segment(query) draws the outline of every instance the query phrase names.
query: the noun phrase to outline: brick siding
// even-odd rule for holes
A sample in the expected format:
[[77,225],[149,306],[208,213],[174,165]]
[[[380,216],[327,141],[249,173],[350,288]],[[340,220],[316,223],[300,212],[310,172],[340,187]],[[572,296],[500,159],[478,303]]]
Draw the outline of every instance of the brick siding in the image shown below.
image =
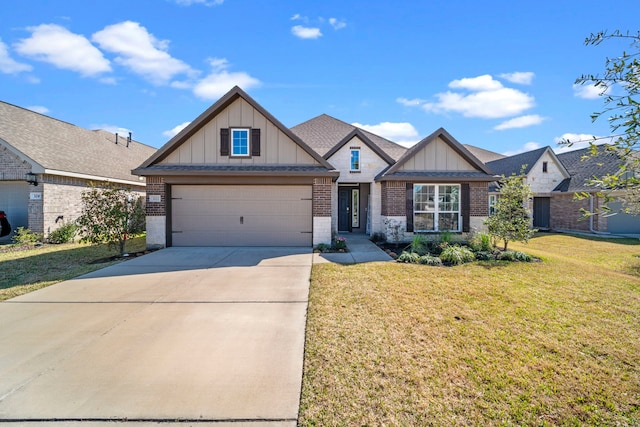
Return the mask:
[[22,160],[2,146],[0,146],[0,180],[13,181],[24,181],[26,173],[31,172],[31,165],[27,162]]
[[312,213],[313,217],[331,217],[331,195],[332,183],[331,178],[315,178],[313,182],[312,197]]
[[[572,192],[571,194],[553,195],[550,200],[550,227],[553,229],[564,229],[582,231],[590,231],[590,225],[591,221],[587,218],[582,220],[583,215],[579,209],[590,210],[590,199],[574,200],[574,196]],[[607,218],[600,215],[594,215],[593,220],[593,229],[597,231],[607,231]],[[594,198],[594,210],[598,210],[602,204],[602,198]]]
[[390,181],[382,181],[382,199],[381,216],[406,216],[406,182]]
[[[166,198],[166,187],[163,177],[153,176],[146,177],[146,212],[147,216],[165,216],[167,211],[166,206],[167,201]],[[160,202],[149,202],[149,195],[159,195],[161,200]]]
[[484,182],[479,182],[475,183],[469,183],[470,189],[470,216],[486,217],[489,214],[488,209],[488,183]]

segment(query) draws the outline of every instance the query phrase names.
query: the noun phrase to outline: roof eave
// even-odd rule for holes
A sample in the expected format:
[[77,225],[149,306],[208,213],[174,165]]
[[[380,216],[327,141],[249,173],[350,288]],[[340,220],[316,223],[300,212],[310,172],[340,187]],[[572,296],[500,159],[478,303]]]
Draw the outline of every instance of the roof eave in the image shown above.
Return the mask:
[[335,178],[339,177],[339,171],[335,170],[319,171],[262,171],[258,170],[230,171],[194,169],[173,169],[173,170],[145,168],[139,168],[132,171],[135,175],[144,176],[279,176],[277,177],[292,176],[327,177]]
[[474,177],[466,176],[435,176],[411,175],[396,175],[392,174],[390,175],[384,175],[376,177],[376,182],[389,181],[416,181],[432,183],[440,182],[494,182],[499,177],[493,176],[472,176]]

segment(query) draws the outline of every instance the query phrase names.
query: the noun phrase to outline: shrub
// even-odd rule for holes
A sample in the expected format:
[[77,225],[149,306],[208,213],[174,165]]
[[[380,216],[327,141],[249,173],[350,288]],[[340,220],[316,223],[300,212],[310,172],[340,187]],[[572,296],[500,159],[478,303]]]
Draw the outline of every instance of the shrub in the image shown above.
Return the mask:
[[456,245],[452,245],[445,247],[440,256],[441,260],[452,265],[457,265],[473,261],[475,257],[472,251],[467,248]]
[[335,238],[332,245],[335,250],[342,250],[346,249],[347,245],[346,244],[346,239],[343,237],[339,237]]
[[511,261],[528,262],[532,262],[532,257],[524,252],[518,251],[514,251],[508,250],[510,251],[505,251],[498,254],[497,259],[500,260]]
[[442,260],[438,257],[433,256],[429,255],[423,255],[418,259],[418,263],[425,265],[434,266],[442,266]]
[[12,239],[14,243],[21,245],[31,245],[43,241],[43,234],[34,232],[28,228],[22,227],[18,227],[15,231],[15,233]]
[[49,243],[58,244],[69,243],[74,241],[78,227],[72,223],[68,223],[61,226],[50,233],[47,239]]
[[373,233],[370,237],[370,240],[375,243],[383,242],[386,240],[384,234],[380,232],[375,232],[377,233]]
[[414,236],[411,242],[405,249],[410,252],[416,253],[420,255],[425,255],[428,251],[428,243],[426,239],[423,235],[418,235]]
[[319,252],[325,252],[331,249],[331,246],[327,244],[321,243],[317,245],[316,248]]
[[408,263],[418,263],[420,258],[420,255],[416,253],[412,252],[403,251],[397,259],[397,262]]
[[477,260],[485,261],[494,260],[496,259],[495,255],[492,252],[488,251],[479,251],[474,253]]
[[447,246],[452,243],[453,234],[449,231],[445,231],[440,234],[440,242],[441,246]]
[[481,252],[479,251],[491,252],[493,247],[490,235],[486,233],[476,233],[472,238],[469,244],[471,248],[474,252]]

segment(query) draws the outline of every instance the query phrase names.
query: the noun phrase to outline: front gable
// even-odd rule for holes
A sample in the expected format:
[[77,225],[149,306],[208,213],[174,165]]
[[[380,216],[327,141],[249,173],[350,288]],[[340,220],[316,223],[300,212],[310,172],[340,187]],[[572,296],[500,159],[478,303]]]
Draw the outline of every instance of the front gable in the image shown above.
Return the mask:
[[[389,166],[388,160],[380,156],[365,139],[358,135],[355,135],[350,138],[339,148],[326,157],[333,167],[341,173],[338,182],[346,183],[373,182],[376,176]],[[359,151],[359,170],[351,170],[351,153],[354,149]]]
[[[251,172],[251,168],[271,167],[276,168],[293,167],[332,169],[329,163],[312,150],[288,129],[238,87],[235,87],[162,147],[157,153],[146,161],[136,172],[143,175],[156,172],[180,173],[182,171],[207,168],[211,171],[216,168],[229,170],[240,168],[244,171]],[[229,135],[235,129],[247,129],[250,147],[246,155],[234,156],[229,147]]]
[[564,180],[570,177],[569,173],[549,147],[545,151],[534,164],[530,166],[526,178],[531,190],[534,194],[547,193],[551,192]]
[[414,146],[401,157],[398,162],[378,177],[378,180],[402,180],[411,181],[447,179],[457,181],[463,180],[468,181],[490,181],[494,179],[488,168],[461,144],[457,141],[444,129],[440,128]]

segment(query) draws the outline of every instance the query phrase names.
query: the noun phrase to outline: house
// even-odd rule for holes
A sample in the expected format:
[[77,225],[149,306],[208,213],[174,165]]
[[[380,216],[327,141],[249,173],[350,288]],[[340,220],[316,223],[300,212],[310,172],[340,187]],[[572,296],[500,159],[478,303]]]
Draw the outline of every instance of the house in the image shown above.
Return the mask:
[[415,234],[448,231],[463,233],[482,228],[488,213],[487,199],[488,183],[496,179],[480,161],[443,129],[438,130],[409,150],[395,143],[326,115],[320,116],[288,129],[240,88],[235,87],[209,108],[132,173],[147,177],[147,244],[161,246],[253,245],[260,246],[309,246],[329,242],[338,231],[379,234],[390,240],[408,240]]
[[[525,181],[530,187],[533,194],[533,198],[529,207],[533,213],[532,226],[539,229],[547,229],[552,228],[551,202],[552,194],[560,183],[569,178],[570,174],[551,148],[547,146],[534,150],[487,162],[486,164],[495,174],[506,177],[523,173],[525,177]],[[490,207],[494,206],[499,193],[499,188],[495,184],[490,187],[489,200]]]
[[[533,213],[532,226],[539,229],[563,230],[602,233],[625,234],[640,234],[640,218],[621,211],[623,203],[618,199],[621,193],[615,191],[610,194],[615,198],[608,205],[611,210],[611,214],[602,214],[602,207],[605,199],[597,194],[601,189],[588,185],[590,179],[594,177],[619,173],[622,160],[614,153],[601,151],[595,156],[591,156],[589,148],[560,153],[556,155],[550,147],[545,147],[487,162],[487,166],[496,174],[507,176],[524,172],[526,181],[530,186],[533,196],[529,206]],[[489,191],[489,206],[493,206],[499,194],[498,185],[492,184]],[[589,194],[586,198],[576,199],[575,193]],[[585,219],[584,211],[594,213]]]
[[[131,174],[131,169],[154,153],[155,149],[135,141],[101,130],[89,130],[4,102],[0,102],[0,210],[5,211],[14,230],[18,227],[27,227],[36,232],[47,234],[63,224],[74,220],[81,214],[81,194],[92,183],[110,182],[127,186],[137,192],[145,193],[145,180]],[[2,239],[9,242],[11,235]]]

